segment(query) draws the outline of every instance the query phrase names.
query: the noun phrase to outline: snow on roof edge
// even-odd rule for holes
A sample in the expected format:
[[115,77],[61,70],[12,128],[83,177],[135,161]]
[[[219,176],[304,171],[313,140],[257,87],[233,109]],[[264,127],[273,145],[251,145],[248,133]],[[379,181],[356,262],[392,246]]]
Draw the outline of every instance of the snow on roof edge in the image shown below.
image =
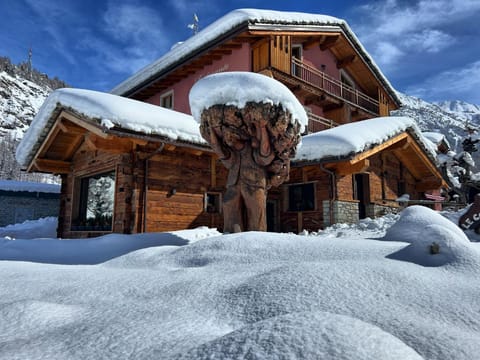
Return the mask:
[[59,194],[61,186],[58,184],[47,183],[43,183],[27,181],[5,180],[0,180],[0,191],[25,192],[30,192],[34,193],[38,192],[43,193],[52,193]]
[[360,42],[345,20],[326,15],[295,12],[287,12],[267,10],[251,9],[238,9],[230,12],[215,21],[195,35],[175,47],[155,61],[144,67],[116,86],[110,91],[112,94],[125,95],[146,83],[150,81],[160,73],[176,63],[180,62],[194,52],[200,49],[221,36],[233,30],[246,23],[282,24],[301,25],[331,25],[338,26],[343,30],[347,37],[365,58],[367,64],[375,74],[380,82],[384,84],[389,91],[393,99],[399,104],[401,103],[393,87],[375,62]]
[[429,159],[437,168],[436,154],[435,150],[429,144],[428,140],[424,138],[418,126],[413,118],[407,117],[398,117],[391,116],[387,117],[381,117],[345,124],[334,128],[303,136],[300,146],[298,147],[296,156],[292,160],[292,164],[300,165],[306,163],[325,163],[345,160],[375,147],[404,132],[408,132],[412,135],[422,148]]
[[153,136],[165,137],[174,141],[202,145],[206,144],[205,140],[201,137],[197,123],[192,116],[158,106],[110,94],[88,90],[67,88],[54,91],[45,101],[25,134],[16,151],[16,158],[18,163],[23,166],[28,166],[50,131],[59,112],[64,109],[73,109],[75,113],[93,122],[107,132],[111,129],[121,129]]

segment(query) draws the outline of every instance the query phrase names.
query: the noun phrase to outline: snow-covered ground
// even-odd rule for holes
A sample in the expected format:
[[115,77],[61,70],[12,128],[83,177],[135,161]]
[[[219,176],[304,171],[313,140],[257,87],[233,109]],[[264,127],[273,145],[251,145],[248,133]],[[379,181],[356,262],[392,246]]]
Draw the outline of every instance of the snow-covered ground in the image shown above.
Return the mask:
[[[28,224],[10,226],[8,236],[0,240],[0,332],[0,359],[353,359],[476,359],[480,351],[480,244],[469,240],[461,230],[444,217],[424,207],[411,206],[400,215],[391,215],[375,220],[366,220],[357,225],[338,225],[316,233],[298,235],[255,232],[223,235],[212,229],[202,228],[177,232],[136,235],[113,235],[87,240],[42,239],[55,225],[55,221],[45,219],[39,229],[28,231],[38,239],[26,239],[22,231]],[[430,255],[430,247],[434,241],[439,247],[439,254]],[[448,213],[448,217],[454,222],[460,214]],[[478,235],[470,234],[471,240],[478,241]],[[0,235],[6,236],[6,228],[1,228]]]

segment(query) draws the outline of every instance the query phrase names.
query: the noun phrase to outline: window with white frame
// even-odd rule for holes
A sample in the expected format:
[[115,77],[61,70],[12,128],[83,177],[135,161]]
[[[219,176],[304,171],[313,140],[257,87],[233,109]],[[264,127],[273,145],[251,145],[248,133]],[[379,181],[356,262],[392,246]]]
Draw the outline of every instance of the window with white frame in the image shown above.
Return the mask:
[[174,94],[173,90],[172,90],[165,93],[160,96],[160,106],[165,108],[172,109],[174,108]]

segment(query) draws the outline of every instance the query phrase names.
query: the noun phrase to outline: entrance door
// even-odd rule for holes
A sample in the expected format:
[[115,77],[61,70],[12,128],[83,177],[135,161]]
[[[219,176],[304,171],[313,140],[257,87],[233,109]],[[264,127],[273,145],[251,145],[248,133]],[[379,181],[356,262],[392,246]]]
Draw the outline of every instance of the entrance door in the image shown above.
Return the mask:
[[354,174],[354,199],[359,201],[359,219],[363,219],[366,218],[367,212],[367,205],[369,204],[370,200],[369,178],[369,174]]

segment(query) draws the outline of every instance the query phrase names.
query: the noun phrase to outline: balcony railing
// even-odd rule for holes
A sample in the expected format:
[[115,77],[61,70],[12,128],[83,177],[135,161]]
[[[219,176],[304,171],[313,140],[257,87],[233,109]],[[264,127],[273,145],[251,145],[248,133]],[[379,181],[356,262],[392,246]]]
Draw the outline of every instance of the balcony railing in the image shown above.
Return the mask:
[[375,99],[370,97],[359,91],[324,73],[313,67],[306,64],[295,58],[292,58],[292,76],[320,89],[329,95],[333,97],[341,100],[374,113],[375,114],[379,114],[379,102]]
[[339,124],[334,121],[317,115],[310,112],[307,112],[308,120],[308,126],[307,133],[313,133],[332,128],[338,126],[338,125]]

